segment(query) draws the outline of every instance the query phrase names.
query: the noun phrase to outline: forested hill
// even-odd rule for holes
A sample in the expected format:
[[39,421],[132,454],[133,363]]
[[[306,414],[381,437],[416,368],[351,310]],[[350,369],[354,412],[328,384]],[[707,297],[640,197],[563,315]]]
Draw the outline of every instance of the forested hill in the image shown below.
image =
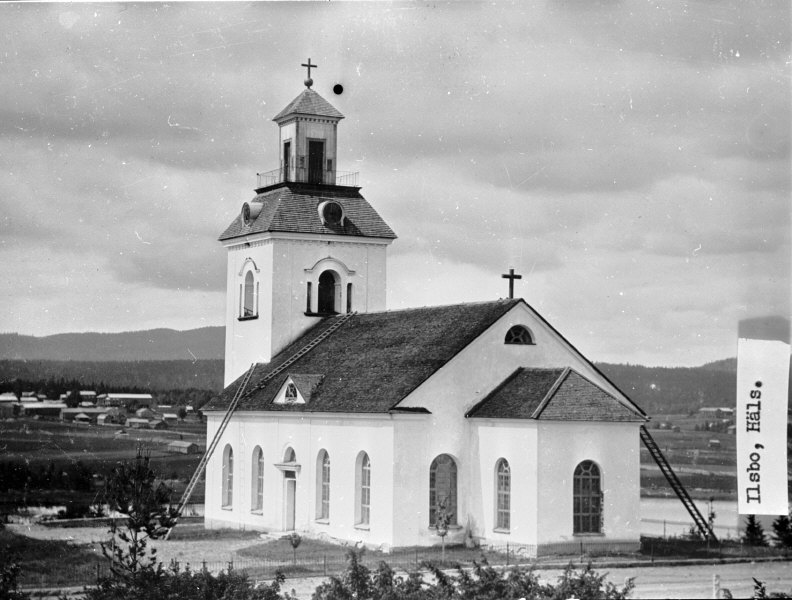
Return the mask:
[[[137,388],[150,390],[201,389],[216,393],[221,390],[224,350],[224,327],[206,327],[185,331],[163,329],[118,333],[78,333],[36,337],[13,334],[0,334],[0,387],[8,386],[14,380],[29,382],[57,379],[76,380],[86,386],[103,384],[109,388]],[[696,367],[647,367],[636,365],[597,363],[598,367],[649,415],[667,413],[692,413],[704,406],[720,406],[731,407],[735,406],[736,359],[730,358]]]
[[115,333],[70,333],[39,337],[20,335],[13,333],[0,334],[0,359],[71,361],[137,361],[224,359],[224,327],[218,326],[181,331],[162,329]]
[[635,365],[600,363],[596,366],[615,384],[645,411],[649,415],[665,413],[688,413],[697,411],[702,407],[735,407],[736,359],[727,359],[694,368],[674,367],[647,367]]

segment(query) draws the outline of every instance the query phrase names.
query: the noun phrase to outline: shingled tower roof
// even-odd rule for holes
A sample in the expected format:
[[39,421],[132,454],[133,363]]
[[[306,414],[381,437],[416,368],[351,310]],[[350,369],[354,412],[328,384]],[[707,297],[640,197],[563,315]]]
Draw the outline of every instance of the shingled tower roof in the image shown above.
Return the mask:
[[333,118],[338,119],[343,119],[344,115],[312,89],[306,88],[290,103],[279,113],[272,120],[278,122],[296,114],[318,116]]

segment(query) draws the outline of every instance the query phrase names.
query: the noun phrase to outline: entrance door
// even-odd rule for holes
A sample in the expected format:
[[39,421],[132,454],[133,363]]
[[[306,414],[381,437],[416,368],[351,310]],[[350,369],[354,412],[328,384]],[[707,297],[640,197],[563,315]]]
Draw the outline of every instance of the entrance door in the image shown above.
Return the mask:
[[290,142],[285,142],[283,149],[283,166],[282,181],[290,181]]
[[284,474],[284,531],[291,531],[295,529],[295,513],[296,491],[296,474],[292,471],[286,471]]
[[309,141],[309,166],[308,181],[311,183],[323,183],[324,141]]

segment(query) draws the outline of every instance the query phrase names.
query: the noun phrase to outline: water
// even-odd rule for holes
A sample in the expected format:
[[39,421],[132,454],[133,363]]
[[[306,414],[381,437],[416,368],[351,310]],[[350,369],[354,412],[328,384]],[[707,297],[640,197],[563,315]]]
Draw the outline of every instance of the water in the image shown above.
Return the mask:
[[[694,522],[684,506],[678,498],[645,498],[641,497],[641,534],[655,536],[680,536],[688,533]],[[715,517],[713,529],[716,536],[720,539],[739,538],[738,527],[739,519],[736,500],[714,500],[712,504],[712,509],[715,513]],[[710,503],[705,500],[693,500],[702,516],[706,519],[710,508]]]

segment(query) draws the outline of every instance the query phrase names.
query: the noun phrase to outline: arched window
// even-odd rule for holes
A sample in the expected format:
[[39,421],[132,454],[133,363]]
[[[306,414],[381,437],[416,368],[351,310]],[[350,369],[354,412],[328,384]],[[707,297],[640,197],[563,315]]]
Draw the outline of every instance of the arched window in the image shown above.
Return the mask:
[[317,458],[317,466],[316,473],[317,477],[316,488],[317,492],[316,513],[317,520],[329,520],[330,510],[330,462],[329,455],[325,450],[321,450]]
[[506,530],[510,530],[510,502],[511,480],[509,463],[504,459],[500,459],[496,465],[496,529]]
[[357,461],[356,476],[356,510],[355,521],[356,525],[368,527],[370,523],[371,485],[371,468],[369,456],[363,451],[358,457]]
[[245,277],[244,292],[243,317],[248,317],[255,316],[256,312],[255,305],[255,285],[253,273],[252,271],[248,271]]
[[521,325],[516,325],[511,327],[506,334],[504,342],[505,344],[526,345],[530,345],[534,344],[533,337],[530,331],[525,327]]
[[251,488],[252,492],[251,505],[251,510],[257,512],[261,512],[263,508],[264,478],[264,461],[262,448],[257,446],[254,450],[252,460],[252,483]]
[[226,445],[223,452],[222,475],[222,491],[221,506],[225,509],[230,509],[233,504],[233,451],[230,445]]
[[453,458],[445,453],[435,458],[430,467],[430,474],[429,523],[431,527],[436,525],[439,511],[443,510],[449,517],[448,524],[453,525],[457,524],[457,467]]
[[339,303],[337,298],[338,294],[337,277],[333,271],[327,270],[320,275],[318,283],[318,313],[329,314],[339,312]]
[[601,480],[599,467],[592,461],[588,460],[582,462],[575,468],[573,480],[573,534],[602,533],[602,504]]

